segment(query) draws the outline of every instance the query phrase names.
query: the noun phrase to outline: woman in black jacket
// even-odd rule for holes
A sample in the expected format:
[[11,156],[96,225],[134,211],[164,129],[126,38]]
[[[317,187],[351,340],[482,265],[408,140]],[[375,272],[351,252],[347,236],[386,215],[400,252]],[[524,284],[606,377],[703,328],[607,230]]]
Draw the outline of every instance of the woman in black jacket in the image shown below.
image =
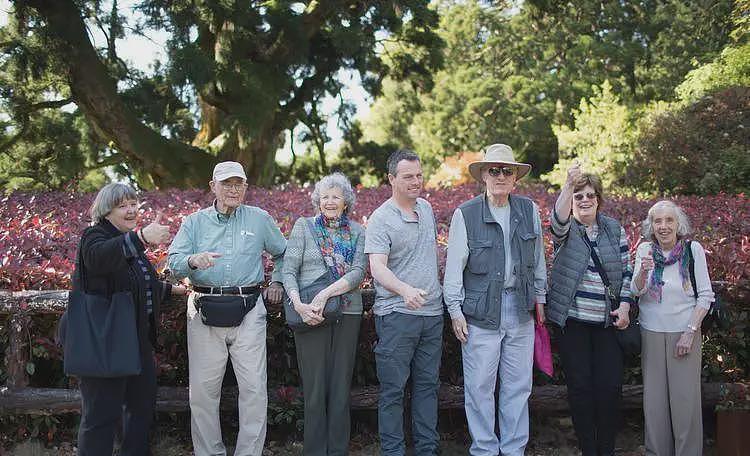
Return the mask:
[[77,263],[73,278],[73,289],[81,289],[81,274],[85,274],[85,293],[106,296],[125,291],[131,292],[135,306],[136,321],[141,359],[141,374],[133,376],[110,378],[79,377],[82,402],[82,415],[78,435],[78,454],[84,456],[112,455],[115,428],[121,418],[123,427],[123,439],[120,451],[121,456],[149,454],[149,433],[153,418],[156,395],[156,377],[153,348],[160,304],[174,294],[185,294],[185,288],[156,280],[156,272],[144,253],[145,247],[166,242],[169,238],[169,227],[159,224],[159,219],[141,229],[136,229],[138,206],[137,193],[126,184],[112,183],[102,188],[94,200],[90,212],[94,224],[83,232],[80,243],[82,265]]

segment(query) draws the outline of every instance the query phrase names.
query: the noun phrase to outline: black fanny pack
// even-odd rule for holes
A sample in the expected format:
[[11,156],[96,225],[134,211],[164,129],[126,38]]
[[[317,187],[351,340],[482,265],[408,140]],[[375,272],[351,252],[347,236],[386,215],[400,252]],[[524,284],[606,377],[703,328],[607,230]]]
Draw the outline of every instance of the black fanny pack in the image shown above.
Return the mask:
[[197,311],[200,312],[202,321],[206,326],[223,327],[235,327],[241,324],[246,314],[252,310],[255,306],[260,293],[259,288],[249,294],[237,295],[221,295],[209,294],[200,296],[196,299],[194,304]]

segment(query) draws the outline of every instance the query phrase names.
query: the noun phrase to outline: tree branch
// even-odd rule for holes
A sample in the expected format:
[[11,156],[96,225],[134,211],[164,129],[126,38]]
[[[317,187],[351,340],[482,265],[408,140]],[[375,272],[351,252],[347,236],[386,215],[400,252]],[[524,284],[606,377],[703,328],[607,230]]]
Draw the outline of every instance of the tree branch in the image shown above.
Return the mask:
[[58,57],[59,67],[55,69],[67,78],[73,99],[99,138],[106,143],[110,143],[134,166],[143,183],[148,185],[152,182],[158,186],[195,186],[204,184],[206,176],[210,175],[213,156],[200,149],[165,137],[142,123],[117,92],[117,82],[111,77],[96,51],[88,35],[85,23],[75,0],[26,0],[27,5],[35,9],[41,18],[42,30],[40,35]]
[[36,103],[29,105],[27,109],[24,110],[24,112],[29,113],[45,109],[60,108],[70,103],[74,102],[73,98],[64,98],[66,99],[48,101]]

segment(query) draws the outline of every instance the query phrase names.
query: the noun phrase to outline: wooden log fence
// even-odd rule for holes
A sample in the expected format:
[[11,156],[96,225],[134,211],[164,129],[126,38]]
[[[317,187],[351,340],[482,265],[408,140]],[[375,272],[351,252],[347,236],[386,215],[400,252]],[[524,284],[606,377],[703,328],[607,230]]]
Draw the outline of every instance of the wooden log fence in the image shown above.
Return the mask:
[[[6,319],[6,330],[8,334],[8,344],[4,358],[7,375],[6,385],[0,388],[0,414],[43,415],[66,413],[80,413],[80,394],[78,390],[57,388],[30,388],[27,364],[30,360],[29,326],[33,315],[60,315],[67,305],[67,290],[54,290],[50,291],[22,291],[18,292],[0,291],[0,320]],[[547,412],[561,412],[568,409],[566,386],[548,385],[534,387],[530,400],[530,409]],[[160,387],[157,396],[157,410],[164,412],[184,412],[189,410],[187,387]],[[462,409],[464,401],[462,386],[442,384],[439,393],[440,409]],[[352,394],[352,409],[377,409],[377,386],[353,389]],[[718,403],[721,390],[738,391],[741,385],[733,384],[708,383],[703,385],[703,407],[713,407]],[[626,385],[623,389],[623,409],[640,409],[642,405],[642,385]],[[232,410],[237,408],[237,387],[224,388],[221,406],[223,410]],[[365,309],[371,307],[374,296],[373,290],[363,290]],[[715,281],[714,288],[720,292],[725,291],[729,284]],[[184,300],[175,300],[174,306],[185,305]],[[281,310],[270,308],[271,313]]]
[[[0,387],[0,415],[55,415],[65,413],[80,413],[80,394],[78,390],[57,388],[27,388],[13,389],[6,387]],[[567,390],[563,385],[534,386],[530,400],[530,410],[548,413],[556,413],[568,411]],[[157,395],[157,410],[161,412],[185,412],[189,410],[187,387],[159,387]],[[442,384],[439,393],[440,408],[444,410],[460,410],[464,407],[463,387],[454,385]],[[352,389],[352,410],[377,410],[378,386]],[[713,408],[719,400],[722,388],[737,392],[741,390],[740,384],[705,383],[702,390],[704,408]],[[627,385],[623,387],[622,406],[623,410],[639,410],[642,406],[642,385]],[[221,409],[225,411],[237,410],[237,387],[228,387],[222,391]]]

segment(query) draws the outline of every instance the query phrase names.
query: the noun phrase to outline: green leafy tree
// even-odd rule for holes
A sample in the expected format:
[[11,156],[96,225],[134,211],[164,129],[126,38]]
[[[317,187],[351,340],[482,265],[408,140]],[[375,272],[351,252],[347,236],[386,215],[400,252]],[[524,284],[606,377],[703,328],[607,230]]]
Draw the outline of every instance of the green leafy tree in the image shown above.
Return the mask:
[[[499,141],[508,142],[524,159],[534,163],[534,173],[549,171],[558,159],[558,142],[551,125],[574,127],[574,113],[581,100],[595,95],[591,89],[609,81],[613,93],[629,106],[642,106],[658,100],[674,100],[674,90],[695,63],[710,62],[730,39],[732,1],[710,2],[608,2],[584,0],[580,2],[535,1],[525,2],[442,2],[439,10],[441,14],[440,36],[445,42],[445,67],[434,75],[435,86],[429,93],[417,94],[397,82],[377,100],[366,124],[366,136],[371,139],[394,138],[401,144],[410,144],[435,165],[444,157]],[[396,119],[393,113],[405,113]]]
[[676,93],[683,102],[693,102],[708,94],[733,86],[750,86],[750,42],[739,47],[727,47],[716,60],[689,72],[684,81],[676,89]]
[[[36,115],[38,103],[72,101],[93,134],[107,148],[100,148],[97,164],[106,158],[123,164],[142,187],[203,185],[215,160],[238,159],[247,167],[251,182],[271,183],[274,172],[274,156],[284,132],[302,121],[317,125],[313,107],[327,94],[339,97],[343,86],[336,76],[342,68],[359,72],[365,88],[376,92],[383,77],[388,76],[428,88],[433,70],[440,64],[440,42],[433,30],[439,19],[426,0],[389,0],[375,3],[325,0],[305,2],[281,1],[259,3],[247,0],[195,2],[191,1],[142,0],[136,8],[147,19],[139,24],[127,24],[113,1],[111,10],[103,12],[101,1],[77,1],[15,0],[13,14],[15,22],[4,29],[2,91],[11,93],[14,104],[6,109],[14,123],[5,133],[21,140],[29,129],[25,125]],[[116,42],[125,35],[126,25],[136,32],[167,30],[167,60],[156,66],[153,76],[140,75],[118,57]],[[106,48],[96,49],[87,34],[87,26],[98,27],[106,37]],[[377,52],[383,41],[392,44],[387,64]]]
[[560,158],[552,171],[542,176],[542,179],[560,187],[565,181],[568,168],[575,162],[580,163],[584,171],[596,173],[601,177],[604,187],[613,190],[613,184],[623,176],[632,157],[632,144],[637,136],[636,121],[636,113],[621,102],[618,96],[614,93],[608,81],[601,86],[593,88],[594,94],[591,98],[582,100],[578,110],[574,111],[575,124],[573,129],[564,124],[553,127],[559,141]]

